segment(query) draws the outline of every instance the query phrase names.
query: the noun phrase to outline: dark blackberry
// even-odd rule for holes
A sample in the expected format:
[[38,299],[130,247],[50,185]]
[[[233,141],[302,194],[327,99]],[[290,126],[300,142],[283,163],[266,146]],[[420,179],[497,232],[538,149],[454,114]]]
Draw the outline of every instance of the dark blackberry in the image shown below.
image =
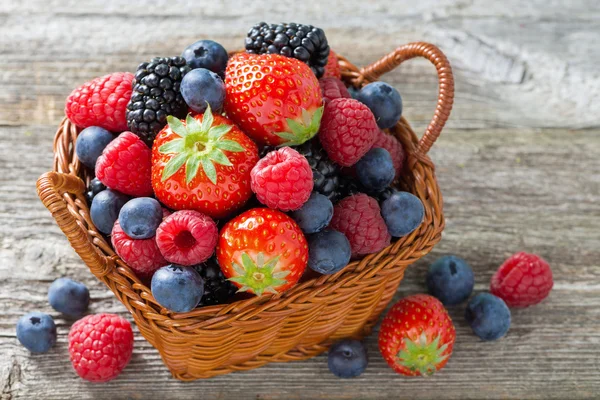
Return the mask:
[[333,201],[338,195],[339,177],[340,173],[339,168],[334,162],[329,159],[325,151],[321,146],[320,142],[316,138],[301,145],[294,148],[307,159],[313,173],[313,177],[314,185],[313,190],[324,195]]
[[91,206],[92,201],[95,196],[102,191],[106,189],[106,186],[97,178],[95,178],[90,181],[85,196],[88,203]]
[[382,191],[375,193],[368,193],[378,201],[380,205],[398,190],[391,186],[389,186]]
[[139,65],[132,83],[133,87],[132,96],[127,108],[126,118],[129,130],[135,133],[150,146],[156,135],[166,124],[167,116],[172,115],[178,118],[183,118],[187,113],[187,106],[180,92],[180,84],[184,75],[191,70],[183,57],[162,58],[157,56],[149,62],[145,62]]
[[227,280],[223,274],[215,258],[213,257],[203,264],[194,267],[204,280],[204,293],[198,306],[206,306],[226,303],[230,298],[234,296],[237,291],[237,287]]
[[327,63],[330,50],[324,31],[311,25],[306,25],[294,23],[269,24],[262,22],[253,26],[248,33],[245,42],[245,48],[248,53],[260,54],[273,53],[295,58],[308,64],[318,79],[324,74],[324,68]]
[[339,179],[338,191],[337,191],[336,196],[332,201],[336,202],[344,198],[355,194],[367,192],[361,186],[357,179],[351,176],[345,175],[341,175]]

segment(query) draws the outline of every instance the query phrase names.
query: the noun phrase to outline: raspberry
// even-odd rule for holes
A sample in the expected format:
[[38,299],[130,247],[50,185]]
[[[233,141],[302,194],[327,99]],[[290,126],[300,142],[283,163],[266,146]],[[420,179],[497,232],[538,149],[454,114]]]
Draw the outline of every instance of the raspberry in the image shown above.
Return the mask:
[[340,79],[341,77],[341,69],[339,65],[339,61],[337,56],[331,48],[330,51],[325,68],[325,71],[323,77],[334,77]]
[[210,258],[214,251],[218,240],[218,229],[216,224],[211,218],[200,212],[189,210],[184,210],[175,212],[163,220],[159,226],[156,233],[156,241],[161,252],[167,261],[184,266],[189,266],[201,263]]
[[126,107],[131,97],[133,74],[126,72],[116,72],[90,81],[73,90],[65,102],[65,113],[70,121],[81,128],[86,128],[92,126],[98,126],[114,132],[121,132],[127,130]]
[[337,78],[333,77],[320,78],[319,83],[323,95],[323,99],[325,103],[337,98],[350,98],[351,96],[347,89],[341,80]]
[[152,195],[151,173],[151,151],[140,138],[131,132],[123,132],[106,147],[97,161],[95,170],[97,178],[105,185],[110,188],[129,195],[139,197],[143,197]]
[[255,165],[251,172],[251,187],[259,201],[269,207],[283,211],[290,211],[299,209],[309,198],[313,187],[313,174],[307,159],[295,150],[288,146],[269,153]]
[[350,243],[352,251],[352,256],[356,257],[377,252],[382,250],[390,244],[391,238],[385,223],[380,213],[380,209],[376,200],[364,194],[356,194],[341,200],[334,208],[334,215],[331,221],[329,228],[342,232],[348,239]]
[[113,379],[118,376],[128,363],[133,351],[133,333],[130,323],[120,316],[113,314],[97,314],[86,316],[73,324],[68,335],[70,359],[75,370],[80,377],[91,382],[105,382]]
[[337,98],[326,103],[320,127],[319,138],[323,147],[332,160],[343,166],[350,166],[356,163],[372,146],[379,131],[374,116],[367,106],[354,99]]
[[547,297],[553,286],[553,279],[552,272],[547,262],[537,255],[520,252],[508,258],[493,276],[491,282],[491,293],[503,299],[509,307],[522,308],[537,304]]
[[115,251],[136,274],[141,279],[145,279],[150,278],[157,269],[168,264],[158,247],[154,236],[148,239],[131,239],[122,229],[118,220],[116,221],[112,229],[111,240]]
[[401,175],[403,169],[405,158],[405,152],[403,147],[401,143],[393,136],[384,132],[380,130],[379,131],[374,142],[373,147],[378,147],[386,149],[389,153],[391,155],[393,164],[396,171],[396,179]]

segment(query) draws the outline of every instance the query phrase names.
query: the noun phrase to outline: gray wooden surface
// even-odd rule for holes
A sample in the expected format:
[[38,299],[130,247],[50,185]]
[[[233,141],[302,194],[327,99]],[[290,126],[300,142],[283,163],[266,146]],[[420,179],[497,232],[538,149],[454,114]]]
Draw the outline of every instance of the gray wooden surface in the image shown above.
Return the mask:
[[[378,398],[447,399],[600,398],[600,78],[597,67],[600,62],[600,8],[595,0],[518,1],[468,0],[378,1],[280,1],[270,4],[237,0],[204,2],[158,1],[148,3],[120,1],[0,0],[0,252],[0,399],[81,399],[85,398],[174,399]],[[139,62],[156,55],[173,55],[198,38],[212,38],[232,49],[240,47],[246,29],[259,20],[309,22],[325,28],[332,47],[359,65],[366,65],[400,44],[415,40],[433,41],[446,52],[456,70],[456,105],[447,129],[431,151],[444,197],[447,227],[442,241],[429,256],[409,268],[396,298],[423,291],[426,266],[437,256],[454,252],[468,260],[476,272],[476,291],[486,290],[493,272],[509,254],[521,250],[539,253],[551,263],[556,283],[550,298],[535,308],[513,312],[513,325],[505,339],[485,344],[472,335],[462,316],[464,305],[449,310],[457,328],[457,345],[448,366],[431,379],[406,379],[391,372],[378,353],[375,333],[367,341],[371,360],[366,374],[355,380],[338,380],[328,372],[325,355],[304,362],[269,365],[261,369],[185,384],[171,378],[156,352],[138,333],[132,362],[118,379],[105,385],[88,384],[77,378],[69,365],[66,338],[70,323],[51,310],[46,300],[47,287],[56,277],[67,276],[84,281],[92,291],[91,312],[127,312],[105,287],[96,281],[73,251],[35,194],[35,179],[50,168],[52,139],[68,92],[83,81],[115,70],[134,70]],[[432,113],[437,88],[433,68],[417,60],[384,77],[402,92],[407,117],[418,131],[423,129]],[[49,312],[57,319],[59,337],[57,346],[47,355],[31,356],[15,339],[15,322],[21,314],[34,310]]]

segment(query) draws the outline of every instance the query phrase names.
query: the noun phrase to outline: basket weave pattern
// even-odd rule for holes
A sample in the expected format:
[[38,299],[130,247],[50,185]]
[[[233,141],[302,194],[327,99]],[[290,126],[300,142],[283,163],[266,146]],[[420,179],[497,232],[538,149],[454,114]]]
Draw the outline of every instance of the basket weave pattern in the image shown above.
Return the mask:
[[344,81],[358,87],[376,80],[408,59],[423,56],[435,65],[439,79],[439,98],[433,119],[422,138],[418,140],[404,117],[390,132],[401,141],[408,155],[405,175],[397,186],[418,196],[425,206],[425,220],[415,232],[394,242],[383,251],[353,262],[338,273],[302,282],[283,294],[272,296],[255,297],[230,304],[205,307],[186,313],[171,313],[160,306],[154,299],[150,291],[115,253],[107,240],[93,225],[84,196],[85,182],[92,178],[73,153],[79,129],[65,118],[58,129],[54,143],[54,170],[43,175],[37,182],[38,194],[74,248],[95,276],[106,284],[131,313],[141,333],[160,353],[165,363],[178,380],[191,380],[256,368],[271,362],[282,362],[306,359],[325,351],[330,344],[341,338],[361,338],[368,334],[399,285],[406,267],[428,253],[440,239],[444,224],[441,195],[434,174],[434,166],[426,154],[439,135],[449,115],[453,103],[454,86],[451,68],[445,56],[433,45],[419,42],[402,46],[372,65],[359,69],[339,56]]

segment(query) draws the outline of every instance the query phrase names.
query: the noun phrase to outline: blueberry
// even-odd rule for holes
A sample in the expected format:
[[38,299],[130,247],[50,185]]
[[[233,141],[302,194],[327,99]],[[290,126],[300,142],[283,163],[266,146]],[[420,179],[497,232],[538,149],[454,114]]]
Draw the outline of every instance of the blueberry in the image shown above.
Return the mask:
[[50,350],[56,342],[57,337],[56,326],[51,316],[47,314],[39,312],[33,312],[23,316],[18,320],[16,330],[17,337],[20,343],[31,352],[36,353],[44,353]]
[[437,298],[445,305],[456,305],[466,300],[471,295],[474,285],[474,277],[472,269],[465,260],[455,256],[444,256],[437,259],[429,268],[426,280],[427,286],[430,294]]
[[129,199],[129,197],[119,192],[109,189],[107,189],[97,194],[93,199],[90,209],[90,213],[92,221],[99,231],[105,234],[110,234],[114,224],[118,217],[120,209],[125,205]]
[[210,40],[200,40],[188,46],[183,52],[182,56],[186,61],[188,66],[193,69],[204,68],[218,74],[223,78],[228,59],[228,54],[224,47],[218,43]]
[[352,378],[361,375],[367,367],[368,363],[368,355],[365,347],[360,341],[354,340],[343,340],[332,345],[328,353],[328,367],[331,372],[338,377],[343,378]]
[[407,235],[415,230],[422,222],[424,218],[424,207],[420,199],[408,192],[396,192],[381,204],[381,213],[384,219],[390,234],[395,237],[401,237]]
[[349,93],[350,94],[352,98],[357,99],[360,92],[360,90],[352,86],[351,86],[347,88]]
[[395,88],[384,82],[377,81],[364,86],[360,91],[357,99],[364,104],[367,105],[374,115],[378,126],[382,129],[391,128],[399,121],[402,114],[402,100],[400,94]]
[[511,320],[511,314],[509,309],[503,300],[489,293],[480,293],[472,298],[469,302],[465,314],[465,318],[470,325],[474,333],[480,338],[486,341],[491,341],[499,339],[506,334],[510,326]]
[[204,284],[203,280],[196,270],[192,267],[188,267],[175,265],[168,265],[157,270],[152,277],[151,286],[152,293],[157,302],[162,306],[173,312],[187,312],[193,310],[199,303],[204,293]]
[[376,147],[368,151],[356,164],[356,169],[357,176],[360,182],[367,190],[377,192],[383,190],[391,184],[395,175],[395,170],[391,156],[386,149]]
[[57,311],[69,316],[79,316],[85,313],[88,308],[90,297],[87,287],[82,283],[66,278],[57,278],[51,285],[48,292],[48,297],[50,305]]
[[158,201],[149,197],[140,197],[128,201],[120,210],[118,218],[120,225],[124,232],[132,239],[147,239],[155,236],[158,227],[162,221],[163,215],[162,207]]
[[199,113],[203,113],[209,103],[213,112],[218,112],[222,109],[225,96],[225,85],[218,75],[206,69],[195,69],[186,74],[181,83],[181,93],[188,106],[193,110]]
[[291,217],[296,221],[304,233],[309,234],[319,232],[329,224],[333,215],[333,204],[327,197],[317,192],[313,192],[305,204],[299,209],[291,213]]
[[313,270],[322,274],[332,274],[338,272],[347,265],[350,260],[351,254],[351,247],[349,241],[343,233],[332,230],[326,230],[312,235],[308,238],[309,250],[309,255],[308,266]]
[[106,146],[114,139],[114,136],[107,130],[103,128],[94,126],[82,130],[77,138],[75,151],[78,158],[84,165],[91,169],[94,169],[97,160]]

